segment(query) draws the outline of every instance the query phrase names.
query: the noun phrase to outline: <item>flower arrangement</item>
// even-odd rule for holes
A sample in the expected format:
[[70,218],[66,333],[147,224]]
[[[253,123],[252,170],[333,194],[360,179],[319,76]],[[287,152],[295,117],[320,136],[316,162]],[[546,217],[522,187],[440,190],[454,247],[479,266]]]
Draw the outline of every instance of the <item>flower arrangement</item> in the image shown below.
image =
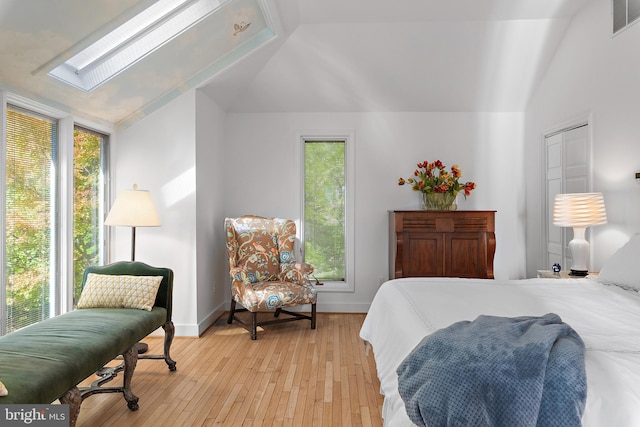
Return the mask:
[[[426,161],[417,164],[418,169],[415,170],[414,176],[407,179],[399,178],[398,185],[410,184],[413,191],[418,191],[423,194],[425,209],[449,209],[459,192],[463,191],[465,198],[470,195],[472,190],[476,189],[476,184],[473,182],[460,183],[460,179],[463,173],[455,163],[448,172],[445,166],[440,160],[431,163]],[[431,195],[440,195],[445,200],[442,202],[434,202],[429,200]]]

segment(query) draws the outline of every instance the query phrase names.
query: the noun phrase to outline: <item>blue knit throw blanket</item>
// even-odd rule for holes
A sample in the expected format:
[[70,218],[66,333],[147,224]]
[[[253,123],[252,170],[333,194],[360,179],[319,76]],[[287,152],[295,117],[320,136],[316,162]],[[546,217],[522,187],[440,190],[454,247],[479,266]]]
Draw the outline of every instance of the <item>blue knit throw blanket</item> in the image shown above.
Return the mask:
[[411,421],[420,426],[436,427],[445,426],[543,427],[550,426],[567,427],[580,426],[587,393],[584,360],[584,344],[578,334],[557,315],[552,313],[539,317],[522,317],[510,318],[480,315],[476,320],[459,322],[425,337],[397,369],[399,380],[399,391]]

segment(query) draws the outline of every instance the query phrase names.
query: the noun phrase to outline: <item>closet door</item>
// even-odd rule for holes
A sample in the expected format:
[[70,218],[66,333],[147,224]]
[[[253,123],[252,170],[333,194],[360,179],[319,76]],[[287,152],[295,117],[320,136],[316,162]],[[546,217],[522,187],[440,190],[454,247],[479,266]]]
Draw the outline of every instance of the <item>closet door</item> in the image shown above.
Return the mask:
[[563,193],[563,134],[559,133],[552,136],[546,137],[546,206],[547,242],[547,255],[546,259],[547,265],[543,266],[544,269],[550,269],[553,264],[558,263],[564,266],[563,253],[563,229],[553,225],[553,205],[556,194]]
[[553,204],[556,193],[580,193],[590,191],[591,186],[590,177],[590,146],[588,125],[584,124],[549,135],[545,138],[546,158],[546,209],[547,253],[546,259],[547,265],[542,267],[549,270],[554,263],[558,263],[566,270],[571,263],[571,256],[567,246],[573,236],[573,229],[553,226]]

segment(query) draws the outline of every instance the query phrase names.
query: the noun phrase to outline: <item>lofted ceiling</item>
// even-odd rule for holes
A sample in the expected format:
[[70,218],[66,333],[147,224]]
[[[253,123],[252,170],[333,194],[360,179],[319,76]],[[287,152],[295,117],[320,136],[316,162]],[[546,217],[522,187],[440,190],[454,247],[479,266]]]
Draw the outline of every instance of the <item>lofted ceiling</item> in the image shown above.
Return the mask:
[[[88,118],[120,125],[129,125],[189,89],[200,88],[227,112],[402,111],[522,111],[545,70],[573,15],[590,0],[231,0],[213,14],[90,93],[63,84],[46,74],[80,49],[155,1],[145,0],[1,0],[0,5],[0,88]],[[243,33],[234,32],[235,23],[252,22]]]

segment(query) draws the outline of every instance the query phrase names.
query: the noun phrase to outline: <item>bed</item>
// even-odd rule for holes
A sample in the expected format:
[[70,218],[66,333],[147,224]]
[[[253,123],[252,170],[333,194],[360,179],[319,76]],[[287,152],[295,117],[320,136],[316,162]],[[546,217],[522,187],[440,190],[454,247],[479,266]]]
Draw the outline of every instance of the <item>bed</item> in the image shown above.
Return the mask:
[[396,369],[425,336],[461,320],[473,320],[481,315],[512,317],[517,316],[542,316],[548,313],[556,313],[581,336],[585,347],[584,363],[586,369],[587,397],[582,422],[584,427],[617,426],[640,426],[640,311],[639,276],[633,271],[640,256],[640,235],[634,235],[602,269],[599,276],[586,278],[506,280],[443,278],[411,278],[391,280],[381,285],[373,301],[360,332],[360,337],[372,348],[384,398],[382,415],[386,426],[413,426],[399,393]]

